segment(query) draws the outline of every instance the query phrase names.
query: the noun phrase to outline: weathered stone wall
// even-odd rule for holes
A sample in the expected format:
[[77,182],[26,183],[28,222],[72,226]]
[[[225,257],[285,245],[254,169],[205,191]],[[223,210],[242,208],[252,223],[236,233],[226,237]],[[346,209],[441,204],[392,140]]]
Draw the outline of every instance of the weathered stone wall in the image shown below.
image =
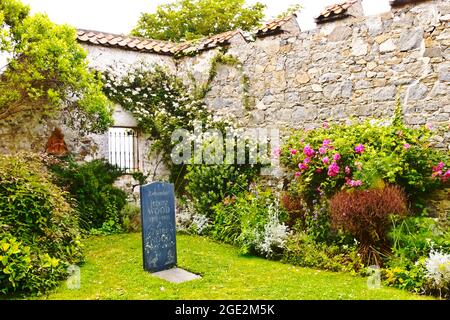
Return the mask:
[[[246,110],[243,105],[242,74],[234,67],[219,65],[216,77],[206,98],[207,105],[217,115],[232,118],[242,126],[289,128],[318,126],[324,121],[344,121],[351,117],[361,118],[389,116],[393,113],[397,93],[401,94],[404,115],[407,123],[414,126],[432,123],[444,129],[436,138],[436,146],[448,149],[450,140],[449,124],[450,114],[450,104],[447,99],[450,92],[450,0],[439,0],[403,7],[381,15],[346,19],[321,25],[313,30],[301,32],[294,20],[282,27],[283,32],[251,42],[247,41],[238,33],[232,40],[227,52],[240,60],[250,81],[249,95],[251,110]],[[189,72],[200,82],[206,81],[210,67],[210,62],[219,49],[205,51],[194,56],[176,60],[169,56],[131,51],[92,45],[84,45],[88,52],[88,57],[91,67],[101,70],[111,68],[122,74],[131,65],[141,62],[163,65],[187,80]],[[88,157],[105,156],[105,137],[101,135],[86,137],[71,131],[58,121],[35,119],[35,125],[20,126],[12,130],[5,124],[0,129],[0,152],[11,152],[24,149],[42,151],[49,136],[54,127],[63,126],[70,149]],[[121,110],[115,113],[116,124],[121,125]]]
[[[402,7],[380,15],[345,19],[323,24],[315,29],[301,32],[295,18],[283,25],[279,33],[249,41],[238,33],[231,39],[226,53],[236,57],[242,63],[244,72],[250,81],[247,94],[250,99],[249,108],[244,108],[243,99],[242,73],[235,67],[219,65],[216,76],[206,97],[206,105],[219,117],[226,117],[245,127],[300,128],[311,128],[319,126],[325,121],[345,121],[350,118],[389,117],[394,113],[396,96],[400,93],[405,121],[413,127],[431,123],[441,130],[436,130],[435,146],[445,149],[450,149],[450,101],[450,0],[438,0]],[[44,151],[46,141],[55,127],[62,127],[70,150],[86,160],[108,156],[108,139],[106,135],[84,135],[67,127],[61,121],[44,119],[24,119],[23,125],[12,127],[3,124],[0,128],[0,153],[12,153],[22,150]],[[220,49],[206,50],[194,56],[177,59],[170,56],[84,44],[87,50],[90,66],[102,71],[111,68],[120,74],[126,72],[128,67],[140,62],[163,65],[184,79],[188,83],[192,74],[199,83],[205,82],[209,74],[211,61]],[[156,179],[167,174],[162,165],[157,166],[158,159],[147,159],[150,143],[145,136],[140,135],[140,156],[141,170],[155,173]],[[129,114],[117,107],[114,117],[117,125],[134,127],[136,123]]]
[[[259,39],[254,42],[233,41],[227,52],[237,57],[243,64],[250,81],[251,110],[245,110],[242,104],[241,74],[234,67],[220,66],[207,97],[207,104],[216,114],[233,118],[243,126],[260,127],[315,127],[326,121],[343,121],[350,118],[387,117],[393,115],[397,93],[401,95],[405,121],[413,127],[431,123],[442,129],[436,138],[436,146],[450,149],[450,103],[448,99],[450,91],[450,1],[429,1],[417,5],[404,7],[381,15],[349,19],[325,24],[314,30],[301,32],[293,26],[284,33]],[[209,51],[194,57],[184,58],[178,65],[178,73],[182,76],[191,71],[199,80],[207,78],[209,60],[214,56],[214,52]]]
[[144,63],[149,65],[156,64],[164,66],[174,72],[176,67],[175,65],[175,61],[171,56],[139,52],[140,51],[132,51],[94,45],[89,45],[83,44],[83,47],[88,51],[88,58],[90,67],[101,71],[105,71],[109,68],[113,69],[115,73],[119,75],[125,73],[130,66],[140,63]]
[[428,207],[429,215],[440,219],[446,221],[450,221],[450,188],[445,188],[447,189],[442,189],[437,191],[430,195],[428,203]]

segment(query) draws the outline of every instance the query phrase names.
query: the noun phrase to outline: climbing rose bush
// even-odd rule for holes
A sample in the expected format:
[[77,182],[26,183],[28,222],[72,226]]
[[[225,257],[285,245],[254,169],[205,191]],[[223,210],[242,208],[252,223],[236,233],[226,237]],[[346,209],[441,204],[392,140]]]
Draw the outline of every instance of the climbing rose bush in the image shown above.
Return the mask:
[[386,183],[400,185],[410,197],[418,197],[450,181],[450,167],[449,154],[432,148],[429,142],[433,132],[428,128],[412,129],[397,120],[390,121],[368,120],[369,121],[332,125],[327,123],[318,129],[293,132],[281,150],[275,150],[274,154],[280,153],[281,162],[291,170],[293,180],[292,187],[303,193],[306,199],[311,201],[322,196],[331,196],[338,191],[344,189],[368,189],[376,187],[381,187]]

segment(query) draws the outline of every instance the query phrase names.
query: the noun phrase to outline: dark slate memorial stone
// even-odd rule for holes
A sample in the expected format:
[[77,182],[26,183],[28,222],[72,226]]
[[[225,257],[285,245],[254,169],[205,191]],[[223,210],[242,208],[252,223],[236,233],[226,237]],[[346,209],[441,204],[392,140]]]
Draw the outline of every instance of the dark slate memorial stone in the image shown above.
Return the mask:
[[141,207],[143,250],[144,270],[152,272],[156,272],[169,269],[175,266],[177,262],[176,249],[175,203],[174,190],[174,185],[166,183],[156,182],[141,187],[140,191]]

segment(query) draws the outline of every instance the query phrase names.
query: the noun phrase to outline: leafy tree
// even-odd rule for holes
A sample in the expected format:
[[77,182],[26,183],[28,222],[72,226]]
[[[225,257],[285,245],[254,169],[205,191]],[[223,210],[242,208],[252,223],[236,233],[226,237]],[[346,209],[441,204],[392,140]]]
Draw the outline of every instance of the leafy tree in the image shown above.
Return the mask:
[[112,121],[110,104],[102,92],[102,83],[99,77],[88,69],[85,50],[76,42],[76,30],[68,25],[58,25],[51,22],[47,16],[42,14],[29,15],[29,7],[16,0],[0,0],[0,54],[8,56],[8,64],[0,69],[0,122],[17,120],[16,123],[25,115],[53,116],[64,108],[68,109],[71,118],[82,124],[91,131],[101,131],[106,129]]
[[301,4],[292,4],[283,12],[278,15],[277,18],[280,19],[286,18],[298,13],[303,7]]
[[171,3],[158,6],[156,13],[143,13],[140,18],[136,27],[132,32],[133,35],[162,40],[180,41],[185,40],[191,40],[240,28],[247,31],[259,25],[264,16],[265,5],[258,2],[252,6],[245,6],[245,0],[178,0]]

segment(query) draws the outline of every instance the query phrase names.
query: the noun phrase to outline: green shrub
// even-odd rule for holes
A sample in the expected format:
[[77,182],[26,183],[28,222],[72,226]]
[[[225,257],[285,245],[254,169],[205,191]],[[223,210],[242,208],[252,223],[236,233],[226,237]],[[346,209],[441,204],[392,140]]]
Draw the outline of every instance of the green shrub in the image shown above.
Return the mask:
[[0,283],[2,284],[0,292],[4,294],[17,288],[24,285],[24,280],[25,282],[29,271],[32,267],[30,251],[30,246],[25,246],[15,238],[3,232],[0,242]]
[[43,164],[37,156],[23,153],[18,155],[0,155],[0,288],[0,292],[4,294],[19,293],[40,293],[57,285],[59,281],[66,276],[66,269],[68,265],[80,262],[82,258],[77,216],[66,201],[64,193],[55,185],[51,182],[51,178]]
[[343,189],[366,189],[380,186],[384,182],[401,186],[412,200],[428,194],[432,190],[450,181],[446,176],[450,166],[449,155],[444,152],[433,149],[429,145],[429,140],[432,135],[431,131],[425,128],[421,129],[412,129],[405,126],[397,118],[392,121],[386,121],[374,120],[349,124],[335,125],[327,125],[323,128],[307,131],[298,131],[294,132],[282,149],[281,159],[283,164],[292,170],[293,185],[309,202],[323,195],[330,196]]
[[303,224],[297,222],[296,227],[297,231],[299,229],[305,232],[316,242],[331,243],[335,242],[341,238],[337,231],[331,228],[331,221],[329,213],[329,202],[324,198],[317,201],[313,200],[311,205],[306,209],[305,219]]
[[422,257],[426,257],[433,248],[441,250],[450,254],[450,229],[447,223],[428,217],[418,216],[420,217],[409,217],[403,220],[393,219],[392,228],[388,235],[392,249],[392,253],[387,260],[387,264],[392,267],[398,266],[402,267],[414,264]]
[[[450,253],[450,230],[447,223],[436,219],[421,216],[419,217],[409,217],[403,220],[394,219],[392,228],[389,234],[389,238],[392,244],[392,254],[386,258],[386,267],[383,271],[383,277],[386,284],[392,286],[419,293],[426,293],[437,295],[445,296],[449,294],[450,288],[446,287],[438,286],[439,283],[433,282],[427,270],[427,265],[439,263],[439,259],[435,260],[435,250],[439,251],[438,255],[442,253],[444,255]],[[448,266],[446,270],[450,270]]]
[[258,172],[257,167],[243,166],[221,165],[191,165],[187,167],[187,172],[185,179],[187,183],[186,188],[189,198],[193,203],[194,210],[199,214],[204,215],[209,218],[213,218],[214,211],[213,207],[227,197],[232,197],[247,191],[250,183],[256,176]]
[[282,252],[288,233],[288,228],[284,223],[287,219],[287,215],[285,211],[280,208],[274,196],[270,190],[262,190],[258,189],[253,192],[242,194],[236,197],[227,198],[223,203],[214,207],[215,213],[211,233],[214,239],[232,243],[240,247],[242,253],[245,254],[249,253],[258,254],[271,258],[277,257]]
[[228,197],[221,203],[214,206],[214,218],[211,234],[214,239],[228,243],[235,244],[242,231],[241,221],[244,210],[241,209],[247,203],[243,197]]
[[71,198],[75,200],[75,207],[79,214],[80,225],[84,230],[101,229],[103,233],[111,233],[120,231],[122,226],[121,211],[127,202],[127,194],[112,184],[124,173],[116,167],[108,163],[104,160],[95,160],[81,164],[76,163],[71,157],[65,161],[52,167],[52,171],[56,174],[58,184],[66,189],[70,194]]
[[123,227],[124,231],[129,232],[137,232],[141,230],[141,220],[140,207],[131,203],[127,203],[123,208],[121,214],[123,223]]
[[311,237],[304,233],[299,232],[289,237],[283,256],[283,261],[292,264],[303,267],[314,268],[333,271],[341,271],[358,272],[363,266],[362,262],[358,254],[358,250],[356,246],[345,245],[341,246],[336,244],[332,245],[328,245],[324,243],[315,242]]
[[384,283],[391,286],[422,294],[425,293],[424,287],[426,282],[424,275],[423,261],[420,263],[411,265],[408,267],[396,267],[383,269],[382,274]]

